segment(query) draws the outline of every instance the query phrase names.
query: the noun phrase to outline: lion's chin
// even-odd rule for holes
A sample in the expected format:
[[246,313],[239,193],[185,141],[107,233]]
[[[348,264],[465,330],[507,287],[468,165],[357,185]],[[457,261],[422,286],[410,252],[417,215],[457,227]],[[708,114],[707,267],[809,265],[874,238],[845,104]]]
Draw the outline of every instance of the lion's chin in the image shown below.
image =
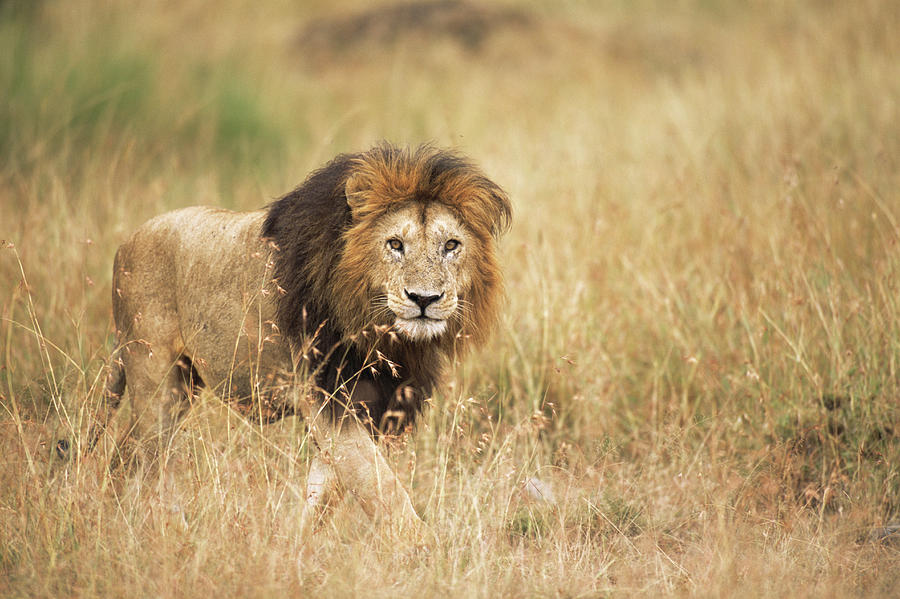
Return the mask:
[[413,341],[427,341],[438,337],[446,331],[447,327],[447,321],[434,319],[425,317],[421,317],[410,319],[397,317],[394,324],[395,331]]

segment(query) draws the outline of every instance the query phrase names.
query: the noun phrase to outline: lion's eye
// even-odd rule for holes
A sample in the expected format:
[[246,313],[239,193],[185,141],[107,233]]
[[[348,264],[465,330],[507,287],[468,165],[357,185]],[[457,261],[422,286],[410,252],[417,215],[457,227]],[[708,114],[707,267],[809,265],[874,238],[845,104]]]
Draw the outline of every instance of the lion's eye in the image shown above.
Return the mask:
[[388,244],[389,248],[395,251],[402,252],[404,247],[402,241],[393,237],[392,239],[388,240],[387,244]]
[[444,248],[446,252],[450,252],[456,249],[460,246],[460,242],[454,239],[450,239],[445,243]]

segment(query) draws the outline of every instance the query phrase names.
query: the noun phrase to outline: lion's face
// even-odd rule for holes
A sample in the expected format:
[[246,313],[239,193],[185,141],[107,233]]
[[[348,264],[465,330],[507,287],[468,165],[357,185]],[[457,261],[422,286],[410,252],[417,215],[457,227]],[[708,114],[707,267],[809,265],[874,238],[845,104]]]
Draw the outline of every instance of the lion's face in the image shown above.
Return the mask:
[[453,322],[461,323],[465,302],[461,297],[469,284],[468,264],[473,242],[472,237],[449,210],[439,204],[408,204],[382,217],[372,231],[371,243],[377,246],[377,258],[370,273],[370,287],[379,291],[373,302],[380,315],[388,320],[392,318],[395,332],[413,341],[423,341],[436,338],[446,333]]
[[[496,257],[496,240],[509,222],[510,208],[508,196],[469,162],[455,154],[423,146],[413,152],[382,145],[366,153],[347,157],[311,177],[310,182],[277,203],[267,221],[273,225],[264,230],[292,261],[282,261],[278,275],[288,288],[278,310],[282,329],[290,331],[293,323],[306,321],[304,290],[312,287],[326,289],[325,302],[313,303],[313,318],[327,321],[329,327],[367,353],[381,337],[368,335],[373,325],[393,327],[390,343],[379,345],[398,359],[429,364],[431,369],[441,358],[461,356],[470,347],[483,343],[498,315],[503,286]],[[325,215],[334,218],[333,206],[343,199],[348,210],[333,222],[340,229],[340,252],[328,243],[328,238],[311,232],[306,224]],[[333,194],[320,203],[315,202],[315,189],[320,187]],[[318,264],[309,260],[312,251],[323,251],[323,260]],[[303,265],[302,276],[297,276],[296,265]]]

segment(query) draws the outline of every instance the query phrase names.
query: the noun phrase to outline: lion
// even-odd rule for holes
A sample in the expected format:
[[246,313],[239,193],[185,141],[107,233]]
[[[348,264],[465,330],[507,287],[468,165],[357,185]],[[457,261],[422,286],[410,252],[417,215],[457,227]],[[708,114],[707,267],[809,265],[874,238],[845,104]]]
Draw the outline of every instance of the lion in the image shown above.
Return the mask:
[[131,408],[130,436],[146,452],[155,452],[167,441],[199,388],[207,387],[255,420],[269,422],[297,412],[306,418],[316,452],[311,460],[302,519],[304,528],[319,522],[327,507],[347,492],[357,497],[368,517],[420,521],[409,497],[377,447],[381,434],[409,431],[450,362],[485,340],[498,316],[502,284],[495,248],[512,215],[508,195],[461,154],[424,145],[413,150],[382,143],[365,152],[340,155],[310,175],[300,186],[261,210],[243,213],[208,207],[191,207],[163,214],[146,222],[118,249],[114,262],[112,304],[117,337],[105,393],[109,409],[117,407],[127,387]]

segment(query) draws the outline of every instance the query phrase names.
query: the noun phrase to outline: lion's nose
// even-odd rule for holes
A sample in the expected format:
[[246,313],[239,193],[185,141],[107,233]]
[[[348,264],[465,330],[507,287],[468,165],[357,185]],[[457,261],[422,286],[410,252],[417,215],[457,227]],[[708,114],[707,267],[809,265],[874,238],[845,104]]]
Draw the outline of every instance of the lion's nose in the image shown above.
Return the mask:
[[443,297],[443,293],[435,295],[426,295],[408,291],[410,290],[404,290],[407,297],[421,308],[422,315],[424,315],[427,307],[431,304],[437,301]]

